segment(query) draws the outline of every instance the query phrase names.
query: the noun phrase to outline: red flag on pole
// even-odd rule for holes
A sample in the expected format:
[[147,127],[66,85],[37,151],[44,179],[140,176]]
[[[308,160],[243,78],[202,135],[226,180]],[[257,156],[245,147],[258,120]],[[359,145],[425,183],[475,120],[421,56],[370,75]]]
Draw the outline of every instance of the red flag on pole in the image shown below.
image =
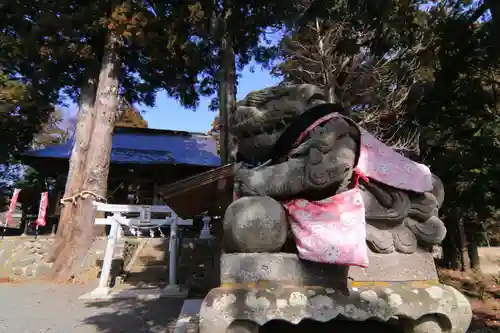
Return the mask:
[[46,212],[48,204],[48,192],[43,192],[41,195],[39,211],[37,220],[35,222],[37,226],[45,226],[46,224]]
[[12,220],[12,216],[15,210],[17,202],[21,189],[18,189],[16,188],[13,193],[12,197],[10,201],[9,209],[7,214],[5,222],[5,226],[7,226]]

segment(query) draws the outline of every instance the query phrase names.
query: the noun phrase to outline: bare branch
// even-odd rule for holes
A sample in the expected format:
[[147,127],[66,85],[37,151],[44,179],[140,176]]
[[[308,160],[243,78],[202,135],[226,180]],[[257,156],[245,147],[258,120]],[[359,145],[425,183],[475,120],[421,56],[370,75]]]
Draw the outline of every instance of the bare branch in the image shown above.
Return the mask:
[[405,120],[406,110],[413,86],[416,81],[415,76],[420,65],[419,58],[435,41],[423,35],[412,45],[391,50],[382,55],[375,55],[367,46],[380,36],[377,32],[369,28],[363,29],[351,27],[347,19],[331,22],[316,19],[283,44],[283,54],[286,61],[280,67],[281,72],[285,74],[288,80],[293,83],[310,83],[323,87],[325,94],[330,101],[335,101],[352,110],[356,119],[362,126],[366,127],[377,136],[398,149],[413,150],[418,146],[418,134],[413,123]]

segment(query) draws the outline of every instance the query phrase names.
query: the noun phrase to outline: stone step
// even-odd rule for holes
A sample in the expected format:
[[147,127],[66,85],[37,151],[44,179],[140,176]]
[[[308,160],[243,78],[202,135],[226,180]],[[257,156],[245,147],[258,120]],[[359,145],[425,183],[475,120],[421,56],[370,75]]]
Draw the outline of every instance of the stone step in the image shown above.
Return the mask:
[[130,271],[129,272],[131,273],[149,271],[153,271],[162,270],[160,269],[168,270],[168,267],[170,267],[166,264],[158,264],[156,265],[134,265]]
[[129,271],[125,280],[126,282],[135,284],[140,283],[161,283],[168,280],[168,253],[166,250],[168,247],[168,240],[164,239],[148,239],[138,254]]
[[149,239],[144,245],[138,254],[133,265],[141,267],[153,265],[166,265],[168,262],[168,250],[167,252],[168,244],[168,240],[162,239]]
[[[203,290],[207,290],[212,287],[214,258],[214,244],[207,242],[198,243],[198,239],[185,238],[180,249],[178,254],[177,279],[180,284],[191,284],[196,285]],[[169,262],[168,239],[153,238],[145,240],[142,246],[137,249],[141,250],[127,268],[130,273],[124,280],[124,284],[132,281],[135,286],[141,279],[150,282],[164,282],[168,280],[168,266]],[[204,282],[209,280],[209,284]]]
[[138,257],[132,267],[137,266],[144,267],[148,266],[163,265],[167,265],[168,263],[168,259],[158,256],[157,257],[153,256],[144,255]]
[[138,254],[137,260],[146,261],[148,262],[153,261],[163,261],[167,258],[167,254],[169,254],[162,251],[147,249],[143,249],[139,255]]
[[[104,257],[105,253],[105,250],[97,250],[96,249],[95,254],[96,259],[102,261]],[[113,254],[113,259],[122,259],[123,256],[122,253],[123,252],[116,248]]]
[[133,267],[143,267],[156,266],[163,265],[167,266],[168,262],[167,260],[155,260],[151,258],[138,258],[136,262],[132,265],[132,269],[131,270],[135,268]]
[[159,282],[168,280],[168,265],[154,265],[142,266],[136,265],[138,266],[134,266],[130,272],[128,272],[125,281],[129,283],[132,282]]

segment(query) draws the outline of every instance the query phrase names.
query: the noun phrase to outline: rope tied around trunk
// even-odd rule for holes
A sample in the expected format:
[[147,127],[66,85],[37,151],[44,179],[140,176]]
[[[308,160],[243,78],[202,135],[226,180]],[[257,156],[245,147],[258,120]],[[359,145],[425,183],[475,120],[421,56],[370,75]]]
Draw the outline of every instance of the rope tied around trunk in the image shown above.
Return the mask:
[[85,199],[89,197],[94,197],[96,201],[103,202],[107,202],[107,199],[103,197],[92,191],[86,190],[84,190],[72,196],[65,197],[60,200],[60,202],[63,206],[70,202],[75,206],[77,205],[77,200],[81,199]]

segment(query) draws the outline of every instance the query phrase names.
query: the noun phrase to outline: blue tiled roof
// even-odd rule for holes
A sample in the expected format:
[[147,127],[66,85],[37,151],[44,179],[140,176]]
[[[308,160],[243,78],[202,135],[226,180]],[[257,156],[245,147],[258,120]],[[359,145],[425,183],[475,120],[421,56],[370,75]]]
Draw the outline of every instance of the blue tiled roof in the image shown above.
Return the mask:
[[[111,163],[134,164],[184,164],[216,167],[221,165],[221,161],[217,152],[216,143],[214,139],[208,136],[184,133],[180,135],[170,131],[144,130],[136,131],[128,129],[114,132],[111,157]],[[43,149],[27,151],[22,155],[29,157],[65,159],[69,159],[72,148],[72,141],[65,144],[47,147]]]

